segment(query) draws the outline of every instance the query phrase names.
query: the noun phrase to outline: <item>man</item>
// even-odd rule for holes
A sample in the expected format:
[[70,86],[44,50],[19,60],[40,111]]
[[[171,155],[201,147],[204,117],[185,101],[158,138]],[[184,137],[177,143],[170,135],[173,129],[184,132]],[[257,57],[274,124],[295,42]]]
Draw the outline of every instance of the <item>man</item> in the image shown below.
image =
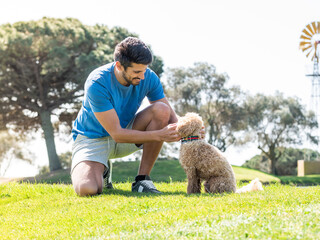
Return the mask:
[[[112,188],[111,177],[111,166],[110,159],[126,156],[138,150],[143,149],[142,157],[138,172],[132,187],[132,192],[145,192],[160,193],[155,187],[150,178],[150,173],[162,146],[163,142],[173,142],[181,139],[176,130],[177,116],[165,97],[159,78],[148,66],[152,61],[152,55],[150,50],[140,39],[128,37],[116,46],[114,54],[114,62],[98,68],[91,73],[86,80],[83,104],[74,123],[72,132],[74,141],[73,147],[71,175],[74,188],[79,196],[95,195],[102,192],[105,177],[106,185]],[[138,113],[136,113],[145,97],[149,99],[150,105]]]

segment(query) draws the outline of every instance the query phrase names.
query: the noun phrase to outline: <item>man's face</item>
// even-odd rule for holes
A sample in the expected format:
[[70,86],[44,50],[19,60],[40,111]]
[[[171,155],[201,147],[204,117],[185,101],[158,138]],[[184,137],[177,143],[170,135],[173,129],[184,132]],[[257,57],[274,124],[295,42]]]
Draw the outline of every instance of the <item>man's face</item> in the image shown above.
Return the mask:
[[131,66],[124,70],[124,68],[122,65],[122,76],[125,81],[126,81],[127,85],[127,86],[132,85],[134,86],[139,85],[140,81],[144,79],[144,75],[146,71],[147,67],[147,65],[141,64],[131,63]]

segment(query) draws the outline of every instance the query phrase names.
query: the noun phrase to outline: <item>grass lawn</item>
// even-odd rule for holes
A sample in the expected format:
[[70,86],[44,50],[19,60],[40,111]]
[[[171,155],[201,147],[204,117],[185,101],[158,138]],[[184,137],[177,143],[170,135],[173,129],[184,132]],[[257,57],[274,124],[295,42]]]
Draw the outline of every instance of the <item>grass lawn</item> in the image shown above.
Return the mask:
[[12,183],[0,185],[0,239],[319,239],[320,229],[320,186],[314,187],[301,188],[287,185],[273,184],[266,186],[264,191],[251,193],[214,195],[204,193],[190,196],[186,194],[186,182],[156,183],[159,190],[164,191],[162,195],[139,194],[130,192],[130,182],[125,183],[117,183],[114,190],[106,190],[99,196],[79,198],[74,192],[71,185]]
[[[284,177],[279,178],[254,170],[233,166],[239,186],[252,179],[258,177],[263,182],[269,184],[264,186],[264,191],[240,194],[229,194],[215,195],[206,193],[191,195],[186,194],[187,183],[185,174],[177,161],[158,161],[151,175],[157,187],[164,194],[158,195],[131,193],[131,184],[138,168],[139,162],[115,163],[113,172],[114,190],[104,190],[103,194],[92,197],[78,197],[70,184],[70,170],[57,171],[53,173],[28,179],[21,183],[13,182],[0,185],[0,239],[175,239],[319,239],[320,231],[320,186],[300,188],[292,185],[298,180],[292,176],[288,181],[288,185],[279,184],[285,181]],[[313,177],[309,176],[300,180],[319,184],[318,176]]]
[[[180,165],[178,161],[162,160],[164,161],[158,161],[156,162],[151,174],[152,180],[155,182],[181,182],[186,180],[186,175],[184,171]],[[136,161],[137,162],[117,162],[113,163],[113,174],[112,176],[113,182],[132,182],[137,173],[140,162]],[[280,182],[280,178],[256,170],[234,166],[233,167],[237,181],[242,182],[247,182],[257,177],[264,183],[273,183]],[[53,173],[44,174],[44,175],[33,178],[26,178],[21,181],[35,183],[33,182],[42,183],[60,183],[71,184],[70,172],[70,168],[66,170],[60,170]]]
[[302,186],[309,185],[307,186],[314,185],[320,185],[320,175],[308,175],[303,177],[291,176],[283,176],[279,177],[281,181],[283,184],[298,185]]

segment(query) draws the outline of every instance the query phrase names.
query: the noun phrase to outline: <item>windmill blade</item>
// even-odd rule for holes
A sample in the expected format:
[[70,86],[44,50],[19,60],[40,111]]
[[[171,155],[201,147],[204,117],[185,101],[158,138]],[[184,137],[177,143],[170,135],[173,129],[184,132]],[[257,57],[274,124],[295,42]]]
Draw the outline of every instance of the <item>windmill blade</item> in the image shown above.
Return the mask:
[[315,49],[314,58],[315,56],[318,60],[318,56],[317,45],[319,44],[315,43],[314,51]]
[[302,51],[306,51],[305,50],[310,48],[311,47],[312,47],[311,43],[301,42],[299,45],[299,49],[301,49]]
[[302,47],[307,44],[310,44],[311,46],[311,42],[307,42],[303,41],[301,42],[300,43],[300,47]]
[[303,33],[304,33],[311,38],[312,38],[312,35],[305,29],[304,28]]
[[302,47],[301,46],[302,51],[305,51],[312,47],[312,45],[308,45],[310,46]]
[[314,47],[314,54],[312,56],[312,61],[313,61],[316,55],[317,51],[317,44],[315,44]]
[[318,59],[318,57],[316,53],[316,51],[312,56],[311,60],[313,61],[315,57],[316,58]]
[[311,37],[308,37],[304,35],[301,35],[300,37],[301,39],[310,40],[311,42]]
[[320,33],[320,22],[317,22],[317,33]]
[[307,28],[311,33],[313,35],[316,33],[314,32],[313,31],[310,24],[309,24],[306,26]]
[[317,22],[312,22],[311,25],[312,23],[312,28],[315,33],[318,33],[317,23],[316,25]]
[[306,57],[309,57],[310,53],[314,51],[313,50],[312,48],[311,51],[308,53],[307,53]]

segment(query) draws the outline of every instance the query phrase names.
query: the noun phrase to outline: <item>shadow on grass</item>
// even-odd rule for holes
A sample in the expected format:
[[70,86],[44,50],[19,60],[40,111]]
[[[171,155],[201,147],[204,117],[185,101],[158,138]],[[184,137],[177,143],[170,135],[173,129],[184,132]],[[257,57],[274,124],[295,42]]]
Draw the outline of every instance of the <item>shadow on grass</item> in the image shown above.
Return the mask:
[[170,192],[166,191],[162,191],[162,193],[161,194],[149,193],[143,193],[131,192],[130,190],[114,189],[104,189],[102,193],[102,194],[96,196],[107,195],[117,195],[131,197],[143,198],[146,197],[153,197],[172,196],[180,195],[185,196],[189,196],[186,192],[178,191]]
[[149,193],[143,193],[131,192],[130,190],[114,189],[104,189],[102,193],[93,197],[105,196],[110,195],[114,196],[114,195],[130,197],[141,198],[146,198],[146,197],[150,198],[154,198],[166,196],[180,196],[197,198],[205,196],[216,197],[223,197],[229,195],[234,193],[211,194],[202,192],[203,193],[191,194],[187,194],[186,192],[182,191],[172,191],[174,192],[168,191],[164,191],[163,190],[161,194]]

